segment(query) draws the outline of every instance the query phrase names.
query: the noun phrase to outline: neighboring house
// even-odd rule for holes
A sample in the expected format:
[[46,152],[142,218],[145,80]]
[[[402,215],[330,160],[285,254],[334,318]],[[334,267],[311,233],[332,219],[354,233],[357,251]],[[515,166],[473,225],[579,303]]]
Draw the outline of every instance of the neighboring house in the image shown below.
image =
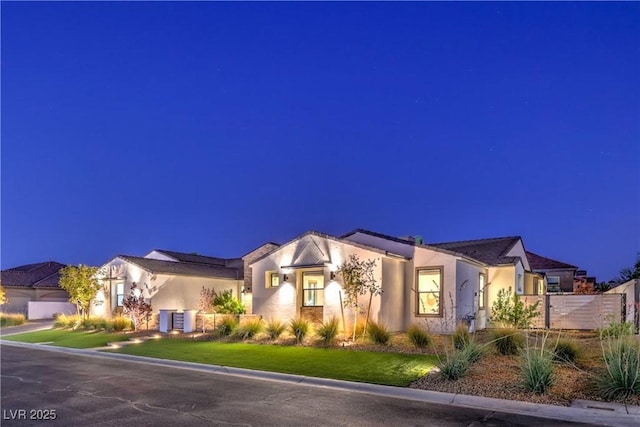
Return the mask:
[[244,264],[241,258],[220,258],[163,250],[154,250],[143,257],[124,255],[118,255],[101,267],[106,274],[105,281],[105,292],[99,294],[92,308],[92,314],[108,317],[123,310],[123,301],[130,293],[132,284],[136,283],[144,298],[150,302],[155,313],[162,309],[180,310],[197,309],[202,288],[214,289],[218,293],[227,290],[231,291],[234,297],[241,298],[244,284]]
[[546,275],[547,291],[551,293],[558,292],[574,292],[574,278],[579,267],[549,258],[527,251],[526,256],[528,258],[532,271]]
[[[500,289],[512,288],[519,294],[536,294],[544,292],[544,277],[531,271],[521,238],[514,237],[431,244],[424,244],[413,238],[399,238],[359,229],[339,237],[313,231],[308,232],[256,258],[251,262],[253,290],[253,312],[266,318],[286,320],[300,316],[319,321],[342,316],[341,278],[334,271],[353,254],[362,259],[376,259],[375,277],[382,286],[382,294],[373,298],[370,319],[381,322],[394,331],[404,330],[412,323],[426,324],[433,332],[452,332],[458,322],[465,320],[477,328],[487,328],[491,304]],[[361,304],[366,307],[369,299],[363,295]],[[352,315],[345,309],[345,316]]]
[[61,269],[66,267],[66,265],[52,261],[44,262],[25,265],[1,271],[0,274],[0,283],[4,288],[8,299],[8,303],[1,306],[3,312],[19,313],[28,314],[29,301],[63,302],[67,302],[69,298],[68,293],[59,287],[59,273]]

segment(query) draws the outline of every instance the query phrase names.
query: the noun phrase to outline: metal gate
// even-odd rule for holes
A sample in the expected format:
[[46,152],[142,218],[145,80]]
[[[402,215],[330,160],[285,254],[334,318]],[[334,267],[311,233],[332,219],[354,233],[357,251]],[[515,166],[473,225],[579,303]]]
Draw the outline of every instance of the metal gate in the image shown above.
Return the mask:
[[184,313],[179,313],[175,312],[173,313],[172,314],[172,329],[181,330],[185,329],[184,328]]

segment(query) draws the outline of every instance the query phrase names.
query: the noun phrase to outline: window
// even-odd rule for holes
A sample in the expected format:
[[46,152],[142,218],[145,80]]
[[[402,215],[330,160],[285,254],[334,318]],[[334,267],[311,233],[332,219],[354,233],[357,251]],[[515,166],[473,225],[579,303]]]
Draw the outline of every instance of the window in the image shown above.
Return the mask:
[[558,276],[548,276],[547,279],[547,288],[548,292],[559,292],[561,291],[560,284],[560,277]]
[[440,316],[442,311],[441,303],[442,299],[442,267],[432,267],[428,268],[417,268],[417,291],[416,314],[426,316],[431,315]]
[[324,302],[324,276],[323,272],[303,272],[302,294],[304,307],[312,306],[323,306]]
[[478,306],[481,310],[485,308],[485,296],[486,278],[486,274],[484,273],[480,273],[479,276],[479,283],[478,302]]
[[517,274],[516,292],[518,295],[522,295],[524,293],[523,288],[523,275],[521,274]]
[[270,279],[269,282],[269,286],[273,288],[274,287],[278,287],[280,283],[280,281],[279,274],[276,272],[272,272],[268,274]]
[[121,307],[123,306],[124,294],[124,283],[121,282],[116,284],[116,305],[117,307]]

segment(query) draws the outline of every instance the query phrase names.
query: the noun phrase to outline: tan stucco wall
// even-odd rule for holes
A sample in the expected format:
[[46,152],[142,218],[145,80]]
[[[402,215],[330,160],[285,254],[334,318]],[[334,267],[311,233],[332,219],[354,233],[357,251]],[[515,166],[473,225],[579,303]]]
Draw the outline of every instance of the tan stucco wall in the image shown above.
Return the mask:
[[242,281],[238,280],[181,276],[158,275],[156,282],[158,282],[157,288],[150,298],[154,313],[162,309],[175,309],[179,310],[192,309],[198,309],[201,288],[214,289],[218,294],[225,290],[231,290],[234,297],[239,298]]
[[35,289],[29,288],[20,288],[4,287],[5,292],[8,299],[8,303],[1,306],[2,312],[9,313],[21,313],[26,315],[28,310],[28,301],[35,301],[36,295]]

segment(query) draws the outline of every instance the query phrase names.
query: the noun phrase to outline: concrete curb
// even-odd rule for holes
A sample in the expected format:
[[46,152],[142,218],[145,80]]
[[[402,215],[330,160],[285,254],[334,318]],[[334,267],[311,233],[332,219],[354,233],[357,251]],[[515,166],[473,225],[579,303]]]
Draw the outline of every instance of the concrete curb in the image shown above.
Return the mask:
[[114,360],[123,360],[157,366],[170,367],[208,373],[256,379],[347,391],[408,400],[514,414],[566,421],[616,427],[640,426],[640,415],[637,407],[625,406],[627,411],[613,411],[604,404],[598,403],[595,408],[584,403],[578,407],[568,407],[491,398],[381,385],[354,382],[246,369],[215,365],[211,365],[98,351],[94,349],[77,349],[7,341],[1,341],[0,344],[89,357],[95,357]]

